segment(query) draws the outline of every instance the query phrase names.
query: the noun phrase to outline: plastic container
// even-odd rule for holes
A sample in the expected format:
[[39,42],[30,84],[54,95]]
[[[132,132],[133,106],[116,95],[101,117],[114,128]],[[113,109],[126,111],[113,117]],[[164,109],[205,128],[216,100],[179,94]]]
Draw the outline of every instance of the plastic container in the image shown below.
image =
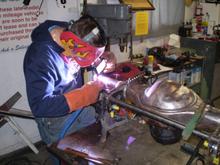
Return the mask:
[[147,68],[150,73],[154,72],[153,71],[153,70],[154,56],[152,55],[148,55],[148,63]]

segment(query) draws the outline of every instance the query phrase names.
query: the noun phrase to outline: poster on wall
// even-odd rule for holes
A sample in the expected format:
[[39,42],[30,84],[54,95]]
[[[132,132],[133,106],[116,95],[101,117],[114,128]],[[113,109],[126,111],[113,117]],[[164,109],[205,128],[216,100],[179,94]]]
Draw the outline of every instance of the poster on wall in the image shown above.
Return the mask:
[[46,1],[36,0],[31,0],[28,6],[23,4],[23,0],[0,0],[0,50],[0,54],[5,52],[14,51],[22,49],[26,49],[31,42],[31,40],[30,36],[33,29],[42,22],[47,19],[47,12]]

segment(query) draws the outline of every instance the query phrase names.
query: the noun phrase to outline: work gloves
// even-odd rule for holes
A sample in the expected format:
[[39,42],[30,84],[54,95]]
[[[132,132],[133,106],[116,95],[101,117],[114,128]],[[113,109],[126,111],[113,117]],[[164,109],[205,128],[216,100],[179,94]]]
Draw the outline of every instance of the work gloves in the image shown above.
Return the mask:
[[72,112],[80,108],[87,106],[96,102],[98,98],[99,94],[99,93],[102,89],[104,85],[101,83],[97,81],[92,81],[87,83],[80,88],[73,90],[65,94],[64,95],[67,101],[70,111],[71,112]]

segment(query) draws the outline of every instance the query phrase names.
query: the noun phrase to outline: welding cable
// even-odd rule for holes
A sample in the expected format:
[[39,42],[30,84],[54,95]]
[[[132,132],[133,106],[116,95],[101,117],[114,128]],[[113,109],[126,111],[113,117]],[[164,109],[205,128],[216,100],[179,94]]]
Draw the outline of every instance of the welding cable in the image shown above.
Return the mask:
[[78,110],[71,114],[70,118],[68,118],[64,124],[64,127],[65,128],[61,129],[61,131],[59,135],[59,140],[64,138],[64,137],[68,130],[71,126],[76,120],[82,111],[83,109],[79,110]]

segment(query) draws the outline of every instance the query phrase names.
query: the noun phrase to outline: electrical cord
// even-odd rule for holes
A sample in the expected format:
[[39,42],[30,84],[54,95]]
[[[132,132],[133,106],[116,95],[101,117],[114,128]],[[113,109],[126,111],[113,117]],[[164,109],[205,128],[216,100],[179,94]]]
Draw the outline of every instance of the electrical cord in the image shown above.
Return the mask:
[[[38,10],[36,14],[36,18],[37,17],[40,15],[40,11],[43,3],[44,1],[45,0],[41,0],[41,2]],[[23,2],[24,6],[29,6],[31,0],[24,0]]]
[[45,0],[41,0],[41,2],[38,10],[36,14],[37,18],[40,14],[40,12],[42,5],[44,1]]
[[220,99],[220,96],[218,96],[214,98],[210,101],[210,105],[215,106],[215,102],[219,99]]

